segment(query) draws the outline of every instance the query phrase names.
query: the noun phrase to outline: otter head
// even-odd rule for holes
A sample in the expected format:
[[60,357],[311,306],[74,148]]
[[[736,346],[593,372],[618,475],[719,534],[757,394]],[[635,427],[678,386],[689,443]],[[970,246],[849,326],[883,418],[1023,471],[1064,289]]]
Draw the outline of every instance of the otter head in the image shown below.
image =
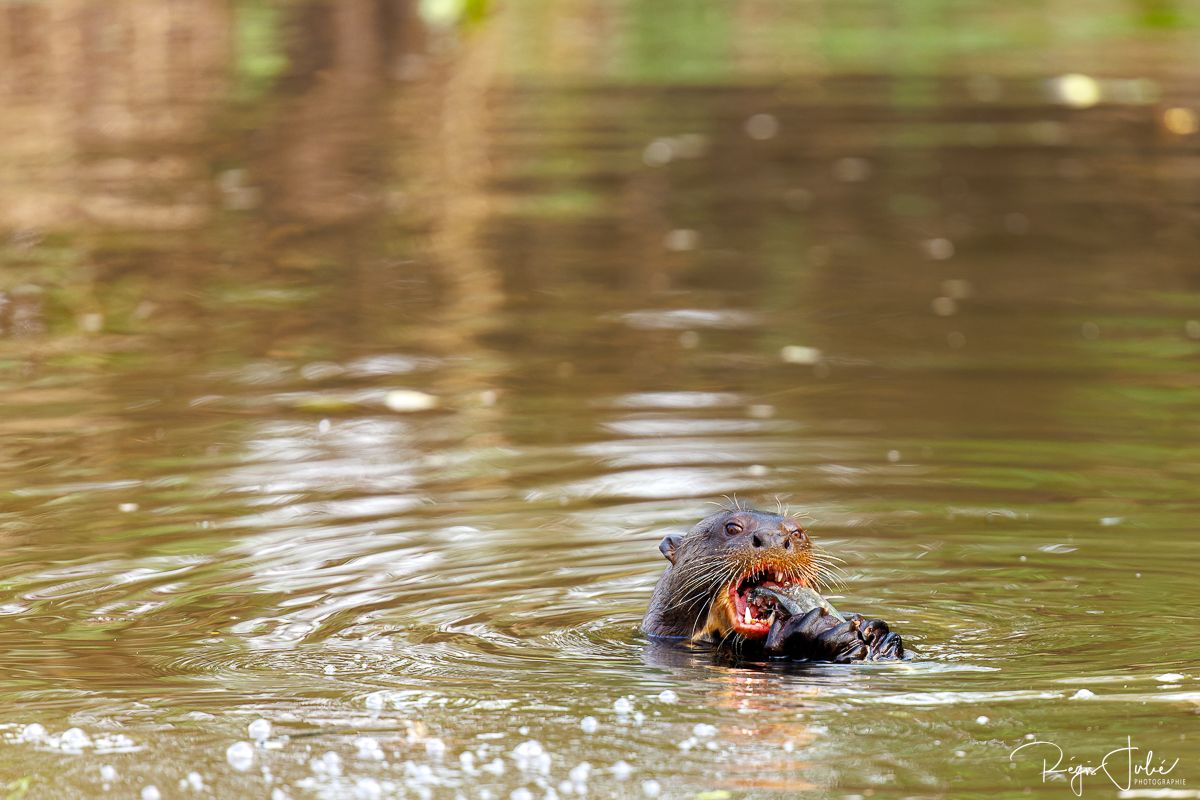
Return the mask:
[[796,584],[816,588],[822,570],[806,531],[791,517],[747,509],[725,509],[700,521],[685,535],[670,535],[662,540],[659,548],[670,564],[658,583],[642,628],[649,634],[721,639],[735,634],[748,639],[764,639],[774,621],[772,613],[749,598],[752,589],[758,586],[781,588]]

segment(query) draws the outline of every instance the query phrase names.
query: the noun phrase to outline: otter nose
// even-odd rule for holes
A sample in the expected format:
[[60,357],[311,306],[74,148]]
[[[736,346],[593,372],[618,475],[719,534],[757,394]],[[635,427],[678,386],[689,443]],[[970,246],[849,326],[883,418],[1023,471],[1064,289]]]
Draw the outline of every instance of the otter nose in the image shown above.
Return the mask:
[[803,528],[791,528],[784,524],[774,530],[760,529],[754,531],[750,538],[751,545],[755,547],[778,547],[788,552],[795,545],[803,546],[808,537]]
[[786,528],[781,528],[775,531],[765,530],[758,530],[753,533],[751,537],[751,543],[754,548],[764,548],[775,547],[783,549],[791,549],[791,538]]

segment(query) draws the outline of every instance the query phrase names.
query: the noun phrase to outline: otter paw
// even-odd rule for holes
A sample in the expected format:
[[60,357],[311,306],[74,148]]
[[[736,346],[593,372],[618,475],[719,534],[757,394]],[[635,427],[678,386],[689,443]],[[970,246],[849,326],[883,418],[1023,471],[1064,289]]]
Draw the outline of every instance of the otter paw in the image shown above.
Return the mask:
[[868,659],[873,660],[898,660],[904,658],[904,649],[901,637],[897,634],[891,632],[887,624],[881,620],[867,620],[862,625],[860,631],[868,648]]
[[868,646],[859,633],[860,622],[856,620],[841,622],[822,608],[815,608],[803,615],[777,620],[768,634],[764,647],[767,655],[801,660],[828,661],[842,663],[867,658]]

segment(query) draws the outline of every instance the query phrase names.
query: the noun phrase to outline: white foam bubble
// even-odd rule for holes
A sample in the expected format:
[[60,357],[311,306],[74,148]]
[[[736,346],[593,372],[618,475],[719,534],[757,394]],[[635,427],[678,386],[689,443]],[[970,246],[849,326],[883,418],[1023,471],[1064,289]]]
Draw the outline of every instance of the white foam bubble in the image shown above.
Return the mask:
[[44,726],[39,723],[30,723],[23,727],[19,736],[22,741],[36,741],[45,738],[47,732]]
[[248,735],[255,741],[260,742],[269,738],[271,734],[272,726],[269,720],[263,718],[255,720],[248,725]]
[[77,727],[73,727],[63,732],[59,738],[59,746],[65,750],[81,750],[92,745],[89,735],[81,729]]
[[439,738],[428,738],[425,743],[426,754],[432,759],[439,760],[443,758],[447,749],[444,741]]
[[378,780],[368,777],[356,779],[354,791],[354,797],[360,800],[377,800],[384,796],[384,790],[382,785]]
[[238,741],[228,747],[226,751],[226,759],[230,766],[239,771],[246,771],[250,769],[253,764],[255,755],[253,745],[245,741]]

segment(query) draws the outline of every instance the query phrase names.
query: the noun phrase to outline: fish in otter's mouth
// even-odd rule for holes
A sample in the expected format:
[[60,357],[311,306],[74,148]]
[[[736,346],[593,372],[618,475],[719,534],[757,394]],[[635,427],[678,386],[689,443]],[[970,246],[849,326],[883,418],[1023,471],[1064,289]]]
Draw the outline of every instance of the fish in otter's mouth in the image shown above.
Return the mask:
[[[718,593],[710,613],[710,619],[716,629],[725,628],[746,638],[765,638],[776,619],[779,604],[767,594],[755,592],[759,588],[772,589],[786,593],[790,587],[808,587],[806,580],[783,569],[764,567],[744,573],[730,582]],[[724,619],[711,619],[714,615]]]

